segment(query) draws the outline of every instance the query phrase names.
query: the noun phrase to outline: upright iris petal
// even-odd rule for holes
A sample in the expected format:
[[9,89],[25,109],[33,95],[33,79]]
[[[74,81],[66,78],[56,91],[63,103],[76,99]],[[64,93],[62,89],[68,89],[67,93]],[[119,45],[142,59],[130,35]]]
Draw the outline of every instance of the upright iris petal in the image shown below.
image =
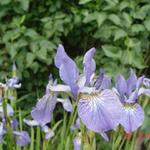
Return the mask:
[[128,79],[127,80],[127,93],[129,96],[136,87],[137,77],[134,71],[132,69],[130,72],[130,75]]
[[59,70],[60,78],[68,85],[69,85],[74,95],[76,95],[78,90],[77,82],[78,76],[79,78],[79,73],[75,63],[71,61],[68,59],[64,59],[62,64]]
[[75,63],[66,53],[63,46],[61,45],[59,45],[57,51],[55,58],[55,64],[58,69],[59,67],[59,71],[60,77],[65,83],[65,84],[69,85],[72,91],[75,97],[77,94],[78,88],[77,84],[77,80],[79,76],[79,72],[77,67]]
[[93,86],[95,86],[97,90],[102,91],[100,90],[108,89],[110,87],[111,81],[109,77],[108,77],[104,74],[104,70],[102,69],[100,69],[99,75],[96,80],[95,83],[95,85]]
[[32,116],[34,120],[36,120],[39,124],[43,126],[44,125],[50,122],[52,118],[52,114],[56,104],[56,101],[57,97],[55,93],[55,95],[49,94],[47,94],[41,98],[36,105],[35,109],[34,107],[31,113]]
[[134,131],[139,127],[141,126],[144,120],[144,112],[140,105],[138,104],[125,104],[124,107],[120,123],[121,123],[121,124],[124,128],[127,133],[130,133]]
[[78,112],[79,116],[88,129],[92,130],[99,133],[104,132],[109,130],[114,129],[118,126],[120,120],[120,116],[122,112],[122,105],[114,92],[110,90],[103,90],[100,94],[99,91],[89,94],[80,93],[78,107]]
[[127,90],[127,84],[125,79],[122,75],[118,75],[116,79],[116,88],[120,94],[121,96],[125,94]]
[[88,50],[89,51],[85,54],[83,62],[84,68],[84,74],[86,78],[86,82],[85,85],[88,85],[90,81],[91,76],[94,72],[96,68],[96,64],[93,58],[95,51],[96,51],[95,48],[90,48],[92,49]]

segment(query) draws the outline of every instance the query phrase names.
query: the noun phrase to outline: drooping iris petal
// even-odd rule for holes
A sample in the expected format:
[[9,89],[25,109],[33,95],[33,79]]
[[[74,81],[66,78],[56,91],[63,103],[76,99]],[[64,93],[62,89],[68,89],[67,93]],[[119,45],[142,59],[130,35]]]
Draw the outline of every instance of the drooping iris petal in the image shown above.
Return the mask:
[[16,139],[16,144],[22,146],[24,146],[30,143],[30,138],[27,132],[25,131],[17,132],[19,131],[14,131],[13,134],[15,135]]
[[150,89],[142,88],[140,88],[138,94],[138,96],[142,94],[144,94],[150,97]]
[[69,99],[65,99],[67,100],[63,100],[65,101],[61,104],[63,104],[63,108],[68,112],[72,112],[73,110],[72,105]]
[[80,93],[79,101],[78,106],[78,114],[82,121],[88,129],[92,130],[99,133],[104,132],[109,130],[114,129],[118,126],[120,118],[122,111],[122,105],[119,100],[115,93],[111,90],[103,90],[101,93],[97,92],[89,94],[85,93]]
[[80,137],[76,137],[73,139],[74,149],[75,150],[80,150],[81,148],[81,138]]
[[127,93],[129,96],[136,87],[137,77],[134,71],[132,69],[130,72],[130,75],[128,79],[127,80]]
[[50,122],[52,118],[53,111],[56,105],[56,101],[57,97],[56,95],[52,95],[48,94],[44,96],[37,102],[35,109],[34,107],[31,113],[32,117],[32,118],[38,122],[39,124],[43,126],[44,125]]
[[23,122],[30,126],[38,126],[40,124],[35,120],[33,120],[23,119]]
[[85,54],[83,62],[84,68],[84,74],[86,78],[85,86],[87,86],[89,84],[91,76],[94,72],[96,68],[96,64],[93,58],[95,51],[96,51],[95,48],[91,48],[91,50],[90,48],[86,54]]
[[69,86],[65,85],[58,84],[58,85],[53,86],[49,86],[49,89],[54,92],[71,92],[71,90]]
[[51,130],[47,127],[49,126],[43,126],[42,129],[44,131],[45,135],[45,139],[47,140],[51,138],[55,135],[54,131]]
[[141,126],[144,120],[144,112],[140,105],[138,104],[126,104],[124,107],[123,111],[121,115],[122,115],[120,122],[120,123],[124,128],[124,130],[128,133],[130,133],[136,130],[137,128]]
[[59,71],[60,77],[66,84],[70,86],[71,90],[75,97],[77,94],[78,88],[77,84],[77,80],[79,76],[78,68],[77,68],[75,63],[74,62],[69,60],[70,59],[64,59],[62,65],[60,67]]
[[116,79],[116,88],[120,94],[121,96],[125,94],[127,90],[127,84],[125,79],[122,75],[118,75]]
[[56,98],[58,99],[56,100],[61,103],[62,103],[64,110],[66,110],[68,112],[72,112],[73,110],[72,105],[69,99]]

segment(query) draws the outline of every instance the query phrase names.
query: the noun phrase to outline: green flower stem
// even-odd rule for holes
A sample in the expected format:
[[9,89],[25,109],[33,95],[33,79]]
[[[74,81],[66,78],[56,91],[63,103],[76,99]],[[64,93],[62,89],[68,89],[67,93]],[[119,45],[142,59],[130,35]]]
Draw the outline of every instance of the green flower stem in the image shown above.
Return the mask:
[[3,107],[4,117],[6,121],[7,133],[7,141],[9,141],[7,145],[8,146],[8,150],[13,150],[14,148],[14,143],[12,135],[11,122],[11,120],[7,114],[7,108],[8,94],[8,89],[6,89],[4,90],[4,94],[3,105],[2,103]]

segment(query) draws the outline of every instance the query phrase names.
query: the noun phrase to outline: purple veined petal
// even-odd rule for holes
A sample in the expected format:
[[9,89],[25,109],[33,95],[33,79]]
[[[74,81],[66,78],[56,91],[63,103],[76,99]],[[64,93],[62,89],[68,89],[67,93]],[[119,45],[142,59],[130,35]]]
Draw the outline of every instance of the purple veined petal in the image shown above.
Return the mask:
[[44,96],[37,102],[35,109],[34,107],[31,113],[32,118],[38,122],[39,124],[43,126],[44,125],[50,122],[51,121],[53,112],[56,105],[57,100],[56,102],[57,97],[56,94],[53,96],[49,94]]
[[58,85],[53,86],[49,86],[50,91],[55,92],[71,92],[71,90],[69,86],[65,85],[58,84]]
[[150,97],[150,89],[142,88],[140,88],[138,94],[138,96],[142,94],[146,94],[145,95]]
[[39,123],[35,120],[29,120],[24,118],[23,121],[23,122],[29,126],[39,126]]
[[127,84],[125,79],[124,76],[120,75],[118,75],[116,79],[116,88],[120,94],[121,96],[125,94],[127,91]]
[[13,133],[15,136],[16,140],[16,144],[22,146],[24,146],[30,143],[30,138],[27,132],[25,131],[17,132],[19,131],[14,131]]
[[139,127],[141,126],[144,120],[144,112],[142,108],[139,104],[135,103],[137,104],[126,104],[124,107],[122,115],[120,122],[120,124],[125,128],[123,129],[127,132],[125,133],[130,133],[134,131]]
[[109,141],[109,139],[106,133],[105,132],[101,132],[100,134],[103,138],[105,141]]
[[144,84],[146,88],[150,88],[150,79],[146,78],[143,79],[143,84]]
[[142,84],[145,77],[144,75],[140,77],[139,77],[136,84],[136,88],[139,89],[141,85]]
[[84,74],[86,78],[85,86],[87,86],[89,84],[91,76],[95,71],[96,67],[96,64],[93,58],[94,55],[96,50],[94,49],[96,48],[93,48],[89,49],[86,53],[84,57],[83,63],[84,67]]
[[74,149],[75,150],[80,150],[81,148],[81,138],[80,137],[76,137],[73,139]]
[[80,93],[79,97],[78,110],[78,114],[82,121],[85,126],[89,129],[98,133],[105,132],[109,130],[114,129],[118,126],[120,119],[122,111],[122,105],[117,95],[111,90],[110,90],[106,89],[108,90],[104,90],[101,92],[94,92],[90,94],[86,93]]
[[70,86],[71,90],[75,97],[76,95],[77,97],[77,93],[79,88],[77,84],[77,82],[79,75],[78,68],[77,68],[75,63],[74,62],[67,59],[64,59],[62,65],[60,67],[59,71],[60,77],[65,83],[66,84]]
[[134,71],[131,69],[129,78],[127,80],[127,93],[129,96],[136,87],[137,77]]

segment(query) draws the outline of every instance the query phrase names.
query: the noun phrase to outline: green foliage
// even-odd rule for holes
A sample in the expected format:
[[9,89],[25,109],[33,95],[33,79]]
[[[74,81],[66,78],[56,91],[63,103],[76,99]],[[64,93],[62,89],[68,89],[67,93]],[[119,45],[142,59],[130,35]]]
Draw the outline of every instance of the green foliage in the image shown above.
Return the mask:
[[150,23],[150,0],[145,0],[141,1],[137,0],[132,1],[128,0],[60,0],[47,0],[43,1],[23,0],[0,0],[0,49],[1,47],[0,56],[0,65],[1,71],[0,78],[4,80],[8,72],[13,61],[16,61],[20,75],[24,80],[24,86],[27,91],[38,89],[43,85],[47,78],[49,71],[57,75],[56,71],[53,67],[53,58],[58,44],[62,42],[72,57],[80,56],[75,59],[80,62],[80,57],[87,49],[94,46],[97,50],[97,56],[95,57],[99,68],[104,67],[107,73],[112,76],[116,75],[119,72],[127,72],[128,68],[144,69],[147,66],[144,55],[148,55],[149,47]]

